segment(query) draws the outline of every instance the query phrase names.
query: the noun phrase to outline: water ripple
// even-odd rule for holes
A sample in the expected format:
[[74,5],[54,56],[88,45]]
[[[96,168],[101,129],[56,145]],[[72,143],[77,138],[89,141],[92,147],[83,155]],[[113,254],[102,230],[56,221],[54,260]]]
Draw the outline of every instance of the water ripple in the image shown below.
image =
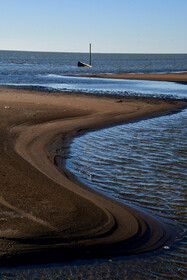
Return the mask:
[[[146,120],[131,124],[127,124],[101,130],[96,132],[92,132],[77,138],[73,142],[71,146],[71,155],[67,162],[67,168],[71,170],[79,179],[91,187],[109,196],[119,200],[124,203],[128,203],[142,208],[156,216],[161,217],[166,221],[181,229],[185,232],[187,224],[186,213],[187,204],[186,199],[187,194],[186,189],[187,181],[186,170],[187,140],[187,110],[171,116],[167,116]],[[187,243],[185,239],[178,246],[174,245],[172,250],[162,255],[155,256],[153,261],[153,257],[145,258],[141,267],[137,260],[133,263],[134,269],[128,279],[185,279],[185,269],[186,261],[185,256],[186,252],[185,247]],[[122,260],[118,266],[117,270],[124,271],[125,264]],[[140,272],[138,277],[136,271]]]

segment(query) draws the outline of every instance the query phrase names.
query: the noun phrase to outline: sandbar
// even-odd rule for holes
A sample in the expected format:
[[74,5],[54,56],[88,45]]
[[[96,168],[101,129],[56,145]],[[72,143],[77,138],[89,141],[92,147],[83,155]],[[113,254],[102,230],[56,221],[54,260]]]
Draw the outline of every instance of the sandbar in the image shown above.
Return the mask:
[[73,75],[76,76],[84,77],[97,78],[101,78],[120,79],[141,80],[163,81],[174,82],[187,83],[187,72],[182,72],[184,73],[153,73],[135,74],[95,74]]
[[144,212],[106,197],[79,182],[77,178],[66,169],[65,162],[69,152],[69,148],[72,138],[88,131],[111,126],[116,124],[132,122],[151,117],[178,112],[186,107],[186,102],[179,100],[163,100],[147,98],[119,98],[88,96],[83,94],[63,93],[54,93],[34,91],[5,87],[0,87],[0,219],[0,266],[9,266],[38,264],[67,261],[74,259],[88,258],[102,258],[123,255],[133,255],[158,250],[175,241],[177,231],[161,221]]

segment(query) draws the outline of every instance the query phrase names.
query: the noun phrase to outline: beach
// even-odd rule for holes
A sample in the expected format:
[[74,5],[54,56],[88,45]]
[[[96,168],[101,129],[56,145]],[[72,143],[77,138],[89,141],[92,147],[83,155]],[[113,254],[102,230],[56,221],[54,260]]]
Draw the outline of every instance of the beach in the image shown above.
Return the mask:
[[[1,253],[0,258],[2,266],[12,265],[37,264],[70,260],[78,258],[88,258],[136,254],[148,252],[160,249],[174,241],[177,234],[175,230],[162,222],[145,213],[128,206],[118,203],[92,190],[78,181],[65,167],[65,160],[68,155],[69,147],[72,138],[89,131],[122,123],[134,122],[143,119],[176,112],[186,107],[186,101],[130,97],[126,98],[93,97],[82,94],[40,92],[4,87],[0,87],[0,111],[1,121],[0,128],[1,132],[0,159],[1,168],[0,177],[1,186],[0,205],[1,212],[0,221],[1,225],[0,236]],[[178,81],[186,81],[186,76],[182,76]],[[58,167],[59,163],[64,166],[62,170]]]

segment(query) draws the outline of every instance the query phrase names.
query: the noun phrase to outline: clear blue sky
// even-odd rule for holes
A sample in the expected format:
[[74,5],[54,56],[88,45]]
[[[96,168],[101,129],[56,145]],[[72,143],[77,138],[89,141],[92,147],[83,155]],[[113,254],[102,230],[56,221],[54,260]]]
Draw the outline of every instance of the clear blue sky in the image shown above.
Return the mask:
[[187,0],[0,0],[0,50],[23,50],[46,51],[75,52],[87,52],[89,43],[92,43],[93,52],[122,53],[187,53]]

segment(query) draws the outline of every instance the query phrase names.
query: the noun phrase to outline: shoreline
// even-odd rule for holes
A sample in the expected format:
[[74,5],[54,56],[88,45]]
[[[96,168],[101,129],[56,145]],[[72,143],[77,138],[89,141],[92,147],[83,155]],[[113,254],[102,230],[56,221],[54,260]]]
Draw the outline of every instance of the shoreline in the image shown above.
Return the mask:
[[91,74],[85,75],[87,74],[81,75],[68,75],[71,76],[80,77],[99,78],[119,79],[141,80],[163,81],[173,82],[184,83],[186,84],[187,82],[187,72],[183,72],[181,73],[154,73],[136,74]]
[[51,94],[45,95],[40,92],[0,87],[0,113],[2,121],[0,128],[2,139],[0,147],[1,178],[0,210],[1,216],[0,244],[2,249],[0,257],[1,266],[10,266],[30,264],[40,264],[58,261],[66,261],[78,258],[88,258],[138,254],[161,249],[175,240],[178,232],[147,214],[108,198],[92,190],[78,181],[65,167],[61,169],[55,166],[54,161],[57,165],[64,162],[67,156],[69,144],[72,138],[89,130],[93,130],[118,124],[171,113],[186,108],[187,103],[183,101],[155,100],[151,98],[142,99],[134,98],[120,98],[121,102],[115,99],[103,97],[80,96],[63,94],[55,96]]

